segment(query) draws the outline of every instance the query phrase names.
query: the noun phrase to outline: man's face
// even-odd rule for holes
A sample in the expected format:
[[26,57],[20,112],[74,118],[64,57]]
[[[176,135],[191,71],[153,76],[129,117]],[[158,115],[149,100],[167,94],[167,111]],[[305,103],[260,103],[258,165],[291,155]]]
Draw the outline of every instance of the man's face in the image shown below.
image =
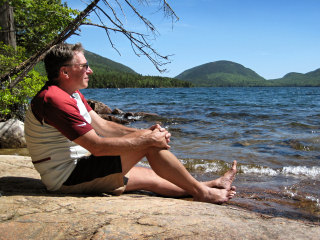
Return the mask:
[[75,52],[75,54],[71,63],[66,65],[67,71],[66,71],[68,75],[69,79],[67,80],[69,85],[76,90],[83,89],[88,87],[89,77],[93,72],[91,68],[87,65],[87,61],[83,53],[81,52]]

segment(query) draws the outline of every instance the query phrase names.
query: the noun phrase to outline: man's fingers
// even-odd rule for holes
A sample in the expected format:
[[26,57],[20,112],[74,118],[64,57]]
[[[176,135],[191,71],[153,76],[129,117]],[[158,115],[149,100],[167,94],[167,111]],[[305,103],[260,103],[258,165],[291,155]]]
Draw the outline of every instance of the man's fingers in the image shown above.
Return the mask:
[[160,129],[161,128],[159,124],[154,124],[156,125],[152,125],[149,129],[151,130]]
[[168,144],[170,141],[171,134],[169,133],[167,133],[165,137],[167,141]]

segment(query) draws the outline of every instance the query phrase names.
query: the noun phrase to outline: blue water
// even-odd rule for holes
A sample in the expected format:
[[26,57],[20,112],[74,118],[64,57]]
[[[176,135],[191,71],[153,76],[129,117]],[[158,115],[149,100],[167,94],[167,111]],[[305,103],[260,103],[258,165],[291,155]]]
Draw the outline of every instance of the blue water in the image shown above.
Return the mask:
[[239,164],[239,173],[235,183],[238,188],[238,198],[234,199],[233,204],[246,207],[257,211],[296,218],[311,218],[315,221],[319,221],[320,215],[320,88],[163,88],[159,89],[88,89],[82,90],[86,98],[101,101],[113,109],[118,108],[125,112],[140,112],[157,113],[158,117],[150,118],[137,118],[129,124],[137,128],[146,128],[158,121],[172,133],[171,150],[197,179],[205,180],[218,176],[229,167],[233,159],[237,160]]

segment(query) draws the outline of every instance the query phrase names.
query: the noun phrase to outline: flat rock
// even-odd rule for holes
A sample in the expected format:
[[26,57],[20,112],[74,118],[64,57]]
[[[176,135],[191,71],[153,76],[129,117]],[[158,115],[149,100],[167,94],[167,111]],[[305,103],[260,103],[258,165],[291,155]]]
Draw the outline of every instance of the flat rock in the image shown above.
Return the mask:
[[65,195],[48,193],[40,180],[39,174],[35,171],[29,157],[0,155],[0,239],[89,239],[97,240],[104,239],[291,239],[319,239],[320,233],[320,225],[308,223],[301,221],[263,215],[234,207],[230,205],[218,205],[168,198],[157,197],[144,194],[125,194],[118,197],[112,196]]

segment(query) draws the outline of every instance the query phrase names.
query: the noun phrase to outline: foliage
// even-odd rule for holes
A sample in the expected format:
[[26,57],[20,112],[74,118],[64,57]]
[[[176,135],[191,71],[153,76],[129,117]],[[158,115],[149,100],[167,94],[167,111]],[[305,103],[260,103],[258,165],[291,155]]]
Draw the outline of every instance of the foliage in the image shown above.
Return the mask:
[[0,63],[1,61],[0,70],[0,75],[5,72],[16,66],[24,60],[26,59],[25,49],[23,47],[19,47],[18,45],[17,49],[12,48],[14,47],[8,46],[6,45],[1,42],[0,43]]
[[74,14],[75,16],[79,12],[68,7],[66,3],[61,4],[61,0],[16,0],[10,1],[10,5],[14,7],[14,19],[16,31],[17,45],[25,48],[28,55],[29,56],[46,45],[49,42],[55,38],[73,19]]
[[[24,82],[20,82],[15,88],[11,89],[7,88],[11,81],[7,81],[1,84],[0,97],[0,120],[5,120],[10,118],[15,117],[19,119],[23,119],[24,113],[25,108],[28,101],[43,85],[46,80],[46,77],[42,76],[36,71],[32,70],[28,74]],[[18,46],[16,50],[9,46],[0,43],[0,59],[1,63],[0,70],[0,74],[17,65],[26,58],[25,49]]]
[[42,76],[36,71],[32,70],[28,74],[25,78],[24,82],[20,82],[15,88],[11,89],[5,88],[0,91],[0,119],[8,119],[14,117],[22,120],[24,117],[25,110],[30,98],[36,94],[41,88],[44,84],[47,79],[46,77]]

